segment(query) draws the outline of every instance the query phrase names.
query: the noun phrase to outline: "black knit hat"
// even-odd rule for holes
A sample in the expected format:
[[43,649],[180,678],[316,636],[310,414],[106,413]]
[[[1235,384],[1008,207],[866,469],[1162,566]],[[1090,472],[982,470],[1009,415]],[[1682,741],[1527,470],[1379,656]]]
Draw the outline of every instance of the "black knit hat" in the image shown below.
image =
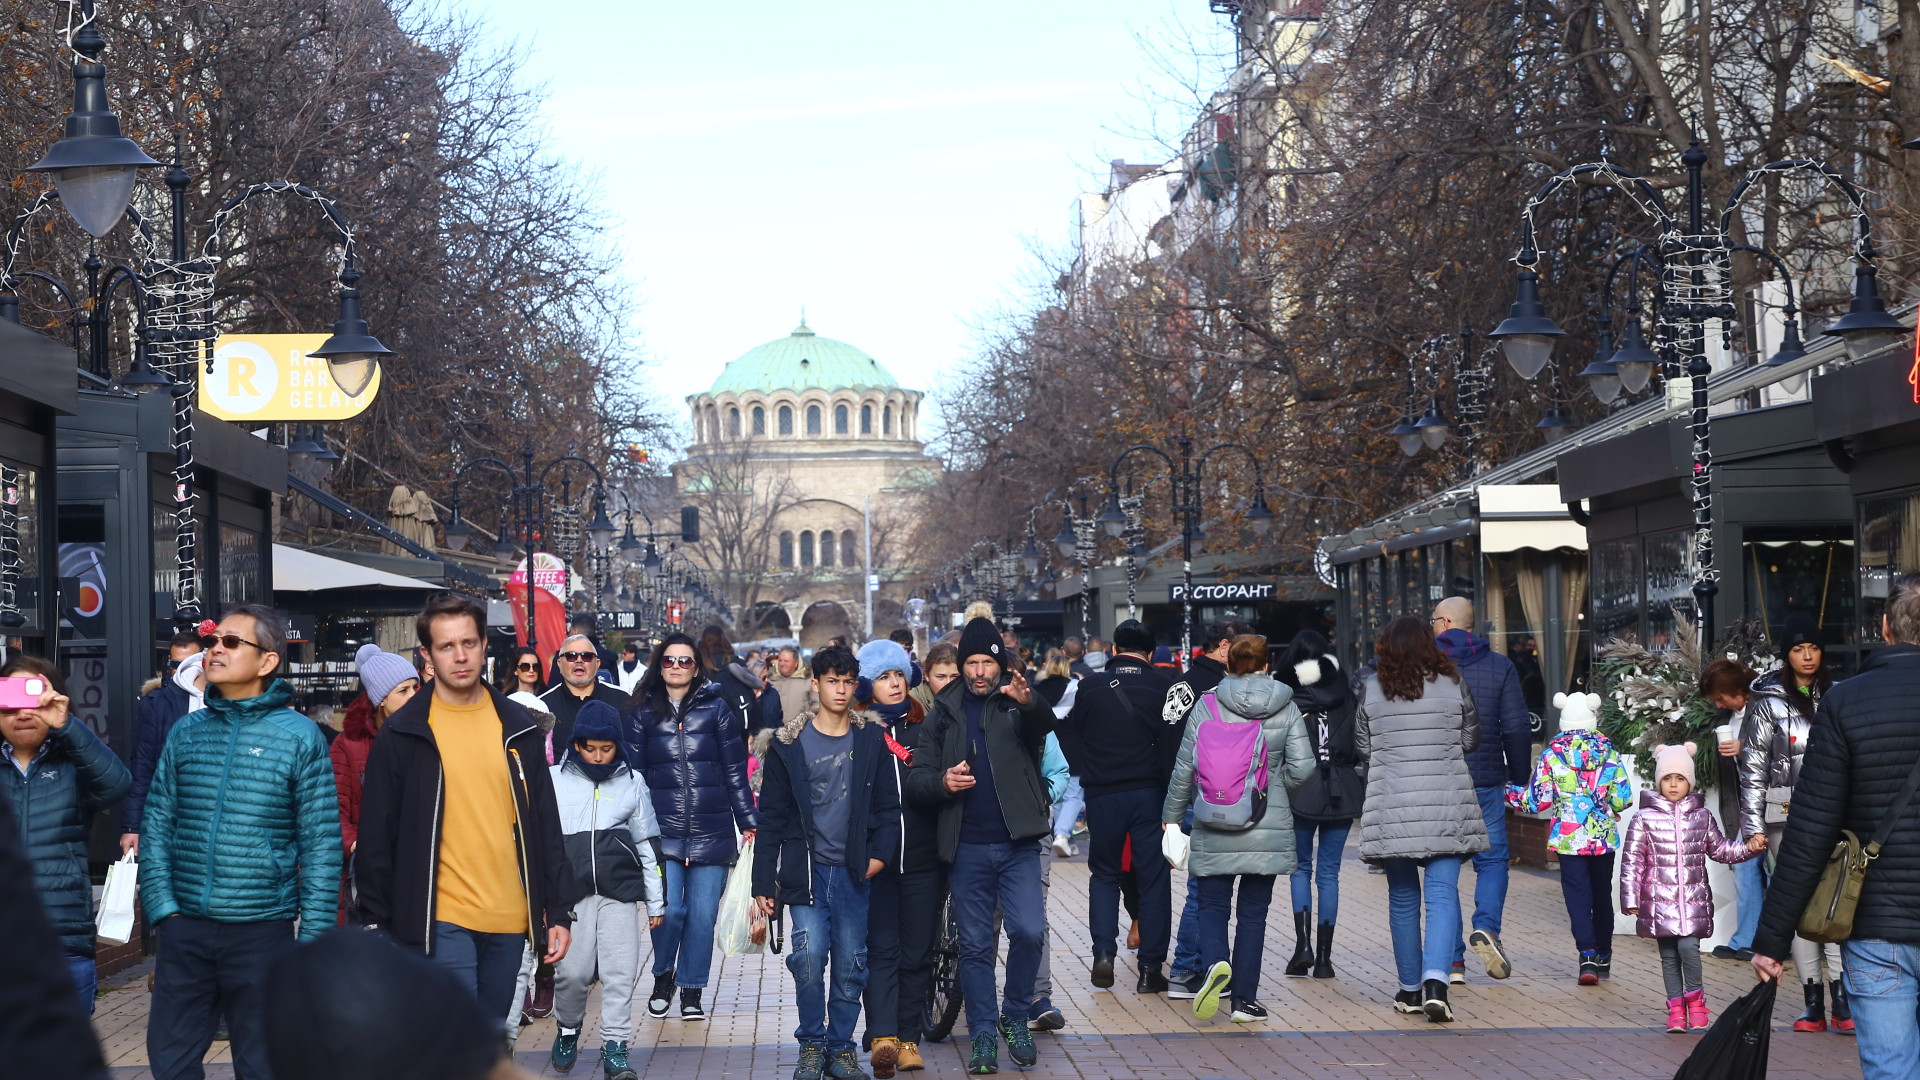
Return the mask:
[[1779,646],[1784,653],[1801,644],[1812,644],[1824,648],[1821,631],[1818,625],[1813,618],[1803,613],[1795,613],[1786,618],[1781,629]]
[[960,663],[963,667],[968,658],[977,655],[986,655],[1004,669],[1006,665],[1005,650],[1001,635],[991,620],[977,617],[967,623],[962,633],[958,648]]
[[581,704],[577,712],[571,737],[574,744],[583,744],[589,740],[599,740],[620,743],[622,738],[620,715],[612,705],[600,700],[589,700]]
[[449,971],[371,931],[340,926],[276,959],[268,971],[263,996],[265,1035],[270,1066],[275,1080],[482,1080],[501,1060],[504,1017],[489,1017],[470,989]]

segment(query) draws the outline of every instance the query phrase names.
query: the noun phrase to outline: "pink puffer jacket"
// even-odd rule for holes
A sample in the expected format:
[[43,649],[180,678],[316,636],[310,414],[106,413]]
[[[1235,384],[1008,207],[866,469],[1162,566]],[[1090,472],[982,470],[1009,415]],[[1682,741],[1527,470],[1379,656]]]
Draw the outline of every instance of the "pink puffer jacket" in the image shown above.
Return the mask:
[[1700,793],[1690,793],[1675,804],[1653,790],[1643,790],[1622,848],[1621,909],[1638,909],[1637,933],[1643,937],[1708,937],[1713,931],[1713,903],[1706,862],[1708,858],[1732,865],[1754,856],[1741,841],[1726,839]]

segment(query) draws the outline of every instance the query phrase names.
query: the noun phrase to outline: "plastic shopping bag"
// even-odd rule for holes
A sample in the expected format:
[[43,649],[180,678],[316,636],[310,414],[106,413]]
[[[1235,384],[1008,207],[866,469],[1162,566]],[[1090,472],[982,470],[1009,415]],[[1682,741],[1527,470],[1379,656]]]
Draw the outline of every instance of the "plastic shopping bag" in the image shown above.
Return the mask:
[[1675,1075],[1675,1080],[1766,1080],[1770,1047],[1771,1019],[1778,987],[1777,981],[1761,982],[1745,996],[1731,1003],[1712,1024]]
[[124,943],[130,940],[134,925],[138,867],[134,854],[129,853],[109,867],[97,917],[97,936],[116,943]]
[[1190,838],[1178,825],[1169,825],[1164,829],[1162,847],[1164,856],[1172,868],[1186,870],[1191,844]]
[[716,927],[716,939],[724,955],[729,957],[765,952],[764,920],[758,913],[752,886],[754,839],[747,839],[741,844],[738,857],[731,871],[721,900]]

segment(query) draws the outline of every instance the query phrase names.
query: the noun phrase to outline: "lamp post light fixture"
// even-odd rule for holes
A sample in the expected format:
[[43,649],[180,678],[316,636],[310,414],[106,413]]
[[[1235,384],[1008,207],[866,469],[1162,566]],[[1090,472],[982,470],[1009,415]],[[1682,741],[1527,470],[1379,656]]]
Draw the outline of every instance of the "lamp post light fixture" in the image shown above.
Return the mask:
[[[1387,434],[1393,437],[1404,456],[1415,457],[1424,449],[1438,451],[1457,435],[1470,468],[1473,459],[1472,432],[1481,412],[1480,394],[1482,379],[1472,349],[1473,330],[1464,327],[1459,333],[1459,347],[1455,363],[1456,408],[1459,421],[1450,420],[1440,408],[1434,362],[1451,340],[1450,334],[1427,339],[1408,355],[1405,410],[1400,421]],[[1427,375],[1428,403],[1424,410],[1416,413],[1416,368],[1424,365]],[[1258,507],[1265,509],[1263,500]]]
[[[1270,527],[1272,516],[1264,501],[1264,488],[1258,457],[1242,443],[1221,442],[1195,455],[1191,438],[1183,433],[1177,438],[1178,460],[1151,444],[1138,444],[1120,452],[1109,472],[1111,495],[1108,509],[1099,519],[1115,537],[1113,515],[1118,515],[1121,532],[1125,531],[1127,517],[1120,504],[1121,470],[1131,456],[1141,454],[1157,457],[1167,468],[1172,485],[1172,510],[1180,517],[1182,541],[1182,642],[1180,662],[1183,669],[1189,664],[1192,638],[1192,561],[1205,537],[1199,519],[1202,511],[1204,470],[1207,461],[1217,453],[1233,451],[1245,456],[1251,467],[1256,495],[1248,512],[1254,522],[1266,521]],[[1255,517],[1257,510],[1266,512]]]
[[[1823,331],[1845,340],[1850,357],[1858,358],[1902,340],[1912,332],[1888,313],[1878,293],[1871,219],[1859,192],[1845,176],[1811,159],[1785,159],[1771,162],[1744,175],[1729,194],[1716,223],[1707,219],[1703,171],[1709,157],[1694,138],[1679,158],[1686,172],[1684,216],[1673,215],[1660,191],[1640,175],[1605,161],[1580,164],[1555,174],[1529,199],[1523,210],[1515,299],[1509,318],[1494,330],[1517,374],[1529,380],[1542,371],[1561,332],[1548,315],[1540,298],[1535,216],[1541,206],[1563,188],[1584,183],[1608,184],[1620,190],[1657,225],[1658,238],[1621,257],[1630,264],[1628,318],[1617,349],[1603,365],[1598,359],[1584,373],[1603,402],[1611,397],[1614,376],[1629,393],[1645,388],[1656,365],[1671,379],[1687,376],[1691,399],[1694,595],[1701,648],[1714,647],[1713,602],[1718,590],[1713,543],[1713,475],[1707,381],[1713,370],[1707,355],[1707,322],[1717,320],[1730,349],[1732,326],[1742,316],[1731,293],[1733,256],[1740,251],[1755,255],[1788,280],[1787,334],[1783,336],[1784,365],[1802,357],[1791,279],[1782,260],[1770,250],[1731,241],[1733,221],[1747,195],[1766,177],[1801,172],[1832,186],[1848,203],[1855,223],[1853,298],[1847,313]],[[1651,309],[1656,340],[1650,348],[1640,326],[1637,275],[1642,264],[1654,270],[1657,283]]]
[[48,172],[64,206],[77,225],[94,238],[105,237],[128,211],[139,170],[160,165],[123,134],[118,118],[111,110],[105,83],[106,69],[98,60],[106,45],[96,26],[95,4],[90,0],[71,0],[81,21],[68,42],[76,57],[71,69],[74,83],[73,107],[64,124],[64,134],[39,161],[27,168],[29,172]]

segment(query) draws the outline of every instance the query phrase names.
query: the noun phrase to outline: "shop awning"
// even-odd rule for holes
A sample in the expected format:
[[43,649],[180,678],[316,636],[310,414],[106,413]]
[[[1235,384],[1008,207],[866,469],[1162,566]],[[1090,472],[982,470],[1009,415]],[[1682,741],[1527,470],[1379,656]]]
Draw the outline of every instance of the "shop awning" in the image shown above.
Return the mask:
[[1571,519],[1556,484],[1525,484],[1499,485],[1487,484],[1478,488],[1481,552],[1490,554],[1527,549],[1546,551],[1567,548],[1582,551],[1587,549],[1586,529]]
[[436,591],[444,586],[330,557],[299,548],[275,543],[273,547],[273,587],[276,592],[315,592],[349,589]]

